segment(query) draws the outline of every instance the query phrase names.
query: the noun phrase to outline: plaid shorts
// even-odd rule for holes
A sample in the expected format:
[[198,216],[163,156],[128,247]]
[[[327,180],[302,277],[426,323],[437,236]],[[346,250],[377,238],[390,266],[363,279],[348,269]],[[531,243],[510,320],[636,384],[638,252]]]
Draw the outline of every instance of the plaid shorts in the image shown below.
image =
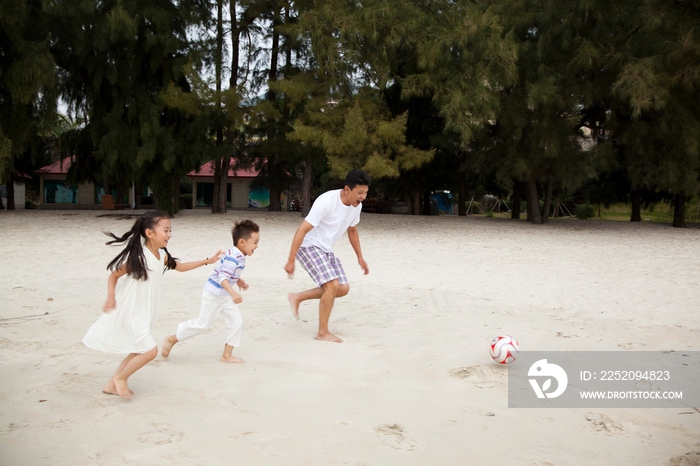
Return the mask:
[[331,252],[327,253],[315,246],[310,247],[300,247],[296,256],[302,266],[309,274],[315,283],[321,288],[324,284],[338,278],[339,284],[349,284],[340,260]]

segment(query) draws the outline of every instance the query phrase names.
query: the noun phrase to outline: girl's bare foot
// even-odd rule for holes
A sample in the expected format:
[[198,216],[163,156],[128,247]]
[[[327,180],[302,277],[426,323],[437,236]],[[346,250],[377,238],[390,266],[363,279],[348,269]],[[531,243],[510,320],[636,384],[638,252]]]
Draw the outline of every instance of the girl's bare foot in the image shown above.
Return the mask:
[[117,394],[123,398],[128,399],[132,397],[133,393],[128,387],[125,378],[124,380],[115,378],[113,378],[113,382],[116,389]]
[[299,320],[299,316],[298,309],[300,303],[299,302],[297,298],[297,294],[295,293],[289,293],[288,295],[288,299],[290,304],[293,315],[296,319],[297,320]]
[[178,340],[175,335],[171,335],[171,336],[166,337],[162,347],[161,353],[162,357],[167,358],[169,355],[173,347],[178,341]]
[[326,341],[331,342],[342,343],[343,341],[342,339],[333,334],[329,332],[328,332],[324,334],[318,334],[315,338],[316,340],[321,341]]
[[[105,394],[119,396],[119,393],[117,392],[116,387],[113,380],[110,380],[103,388],[103,393]],[[135,393],[133,391],[129,389],[129,394],[132,395]]]
[[231,363],[244,363],[244,360],[235,357],[228,355],[230,356],[222,356],[220,360],[222,361],[220,362]]

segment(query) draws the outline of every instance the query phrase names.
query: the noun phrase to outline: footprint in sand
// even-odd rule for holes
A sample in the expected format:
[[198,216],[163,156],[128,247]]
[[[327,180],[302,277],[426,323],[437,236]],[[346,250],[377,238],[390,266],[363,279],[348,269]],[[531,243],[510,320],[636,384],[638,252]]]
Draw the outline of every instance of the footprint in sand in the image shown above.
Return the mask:
[[505,371],[478,365],[460,368],[456,368],[449,371],[449,374],[453,377],[461,379],[470,379],[477,388],[487,388],[502,387],[507,384],[507,377]]
[[63,428],[74,422],[69,419],[61,419],[59,420],[54,422],[50,422],[42,425],[51,428]]
[[668,466],[700,466],[700,452],[690,452],[683,455],[675,456],[668,461]]
[[139,435],[138,440],[142,443],[148,443],[156,445],[161,445],[173,443],[177,443],[183,438],[183,433],[178,429],[166,423],[153,423],[152,425],[155,427],[156,431],[146,432]]
[[647,347],[647,345],[643,343],[637,342],[625,342],[627,343],[622,343],[618,344],[619,347],[625,350],[638,350]]
[[382,443],[392,448],[397,449],[412,451],[414,450],[415,444],[412,440],[406,438],[404,434],[404,430],[399,424],[384,424],[374,428],[375,433]]
[[586,413],[586,419],[592,423],[593,429],[597,432],[602,432],[608,435],[623,435],[627,433],[627,430],[620,424],[612,420],[609,416],[598,413]]
[[4,435],[16,430],[20,428],[20,426],[14,423],[10,423],[3,427],[0,427],[0,435]]

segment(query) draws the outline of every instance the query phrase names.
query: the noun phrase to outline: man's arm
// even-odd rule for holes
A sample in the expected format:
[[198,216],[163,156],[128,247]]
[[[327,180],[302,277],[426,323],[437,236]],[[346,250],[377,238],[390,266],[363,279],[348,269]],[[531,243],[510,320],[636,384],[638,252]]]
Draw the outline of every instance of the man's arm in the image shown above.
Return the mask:
[[298,251],[307,233],[315,227],[308,222],[309,221],[304,220],[294,235],[289,255],[288,260],[284,268],[287,273],[290,277],[293,275],[295,266],[295,258]]
[[357,256],[359,264],[364,272],[366,276],[369,272],[369,268],[367,264],[363,258],[360,244],[359,233],[356,227],[349,227],[347,230],[348,237],[351,245]]

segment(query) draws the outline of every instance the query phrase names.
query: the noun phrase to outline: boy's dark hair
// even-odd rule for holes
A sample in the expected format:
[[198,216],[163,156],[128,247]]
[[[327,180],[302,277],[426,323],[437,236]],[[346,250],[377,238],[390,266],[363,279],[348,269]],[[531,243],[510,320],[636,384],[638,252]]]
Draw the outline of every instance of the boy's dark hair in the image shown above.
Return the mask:
[[365,172],[358,169],[354,169],[348,173],[345,179],[345,184],[352,190],[358,185],[369,186],[371,181],[369,175]]
[[240,239],[246,240],[250,238],[254,232],[259,234],[259,226],[251,220],[247,219],[235,223],[231,231],[234,246],[238,246],[237,245]]
[[[113,238],[113,240],[107,242],[106,245],[120,244],[127,243],[126,247],[108,264],[107,269],[113,271],[118,269],[125,264],[127,269],[127,273],[137,279],[142,279],[147,280],[148,276],[148,271],[141,241],[146,239],[146,229],[154,230],[155,226],[160,220],[170,218],[162,212],[154,211],[150,211],[145,213],[137,219],[131,229],[119,238],[111,232],[104,232],[104,234]],[[170,255],[166,248],[162,248],[165,252],[167,258],[166,260],[165,269],[174,269],[177,265],[177,260]]]

